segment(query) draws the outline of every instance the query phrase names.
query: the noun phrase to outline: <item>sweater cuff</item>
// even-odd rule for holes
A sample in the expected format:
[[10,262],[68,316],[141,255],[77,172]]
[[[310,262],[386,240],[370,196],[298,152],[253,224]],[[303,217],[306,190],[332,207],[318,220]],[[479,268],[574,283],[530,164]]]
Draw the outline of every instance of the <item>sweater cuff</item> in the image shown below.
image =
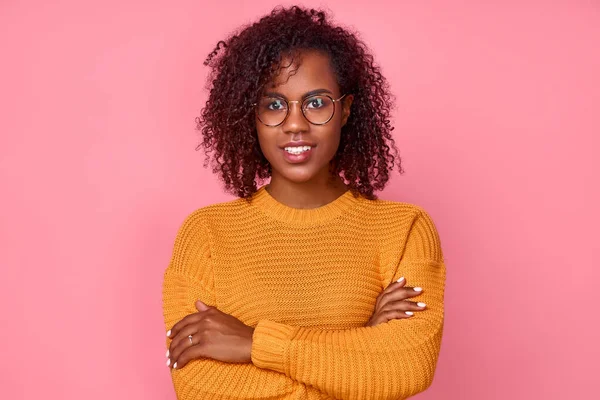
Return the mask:
[[260,320],[256,326],[253,335],[253,339],[251,351],[251,360],[254,365],[259,368],[272,370],[285,374],[285,353],[287,345],[293,336],[296,328],[291,326],[267,320]]

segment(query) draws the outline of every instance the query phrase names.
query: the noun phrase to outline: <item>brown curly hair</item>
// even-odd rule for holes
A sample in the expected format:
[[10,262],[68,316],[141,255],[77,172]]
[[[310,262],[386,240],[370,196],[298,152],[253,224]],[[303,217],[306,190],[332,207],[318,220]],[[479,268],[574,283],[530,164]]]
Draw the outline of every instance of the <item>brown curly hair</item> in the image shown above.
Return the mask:
[[204,63],[211,68],[207,83],[210,93],[200,117],[196,117],[197,129],[201,132],[203,139],[196,149],[204,148],[206,156],[204,167],[208,166],[210,153],[214,151],[213,170],[225,184],[225,190],[248,200],[257,189],[256,178],[262,181],[271,176],[271,166],[260,149],[255,123],[253,103],[257,102],[266,86],[282,67],[282,56],[306,49],[320,50],[328,54],[341,92],[354,94],[350,117],[342,128],[340,143],[336,154],[330,165],[331,172],[344,178],[350,190],[371,199],[375,199],[374,190],[382,190],[389,179],[389,173],[394,167],[395,158],[398,158],[399,174],[403,172],[391,132],[390,114],[394,100],[388,84],[365,44],[353,33],[339,26],[332,25],[324,11],[295,6],[285,8],[278,6],[270,13],[251,25],[243,27],[224,41],[219,41]]

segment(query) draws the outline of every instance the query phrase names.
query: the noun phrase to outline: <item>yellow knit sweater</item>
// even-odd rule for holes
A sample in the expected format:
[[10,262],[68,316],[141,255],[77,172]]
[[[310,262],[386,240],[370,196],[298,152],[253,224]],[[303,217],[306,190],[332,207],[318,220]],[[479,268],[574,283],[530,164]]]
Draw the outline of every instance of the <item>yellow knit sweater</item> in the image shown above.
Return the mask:
[[[432,219],[422,208],[406,203],[355,197],[348,191],[330,203],[316,209],[298,209],[289,207],[275,200],[262,186],[254,195],[250,204],[240,199],[199,208],[186,218],[176,237],[173,254],[164,276],[163,293],[163,309],[166,331],[188,314],[197,312],[195,301],[199,299],[255,328],[250,363],[231,364],[209,359],[193,360],[181,369],[170,370],[176,393],[179,400],[198,399],[403,399],[424,390],[432,383],[441,343],[444,315],[445,268],[440,240]],[[402,276],[406,278],[408,286],[421,286],[424,292],[410,300],[426,302],[427,308],[406,319],[394,320],[372,327],[364,327],[373,312],[377,296],[390,284]]]

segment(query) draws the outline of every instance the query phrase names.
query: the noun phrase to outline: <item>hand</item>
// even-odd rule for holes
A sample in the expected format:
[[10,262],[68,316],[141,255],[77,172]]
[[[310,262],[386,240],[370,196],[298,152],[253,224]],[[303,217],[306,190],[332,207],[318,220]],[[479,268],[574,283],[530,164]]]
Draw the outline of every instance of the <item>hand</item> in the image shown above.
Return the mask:
[[374,326],[378,324],[386,322],[392,319],[397,319],[410,318],[414,311],[420,311],[424,309],[426,305],[425,303],[414,303],[405,299],[417,296],[422,293],[422,288],[418,287],[414,288],[410,287],[404,287],[407,281],[402,277],[396,282],[390,284],[377,298],[375,309],[373,314],[365,326]]
[[[187,316],[175,324],[166,335],[172,339],[167,355],[167,365],[179,370],[193,359],[208,358],[231,363],[246,363],[251,362],[251,353],[253,328],[244,324],[236,318],[220,311],[216,308],[197,301],[196,306],[199,312]],[[189,338],[190,334],[192,338],[191,343]]]

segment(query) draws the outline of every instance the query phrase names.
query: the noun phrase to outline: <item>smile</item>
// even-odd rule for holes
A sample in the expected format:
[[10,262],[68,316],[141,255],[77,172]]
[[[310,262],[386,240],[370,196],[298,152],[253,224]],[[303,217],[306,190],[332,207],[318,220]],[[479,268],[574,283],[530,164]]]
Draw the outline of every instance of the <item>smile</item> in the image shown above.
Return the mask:
[[309,160],[314,150],[314,147],[308,146],[298,146],[296,147],[286,147],[282,149],[284,156],[285,160],[291,163],[301,163]]
[[308,151],[313,147],[309,146],[300,146],[296,147],[285,147],[284,150],[289,153],[294,154],[300,154],[304,152]]

